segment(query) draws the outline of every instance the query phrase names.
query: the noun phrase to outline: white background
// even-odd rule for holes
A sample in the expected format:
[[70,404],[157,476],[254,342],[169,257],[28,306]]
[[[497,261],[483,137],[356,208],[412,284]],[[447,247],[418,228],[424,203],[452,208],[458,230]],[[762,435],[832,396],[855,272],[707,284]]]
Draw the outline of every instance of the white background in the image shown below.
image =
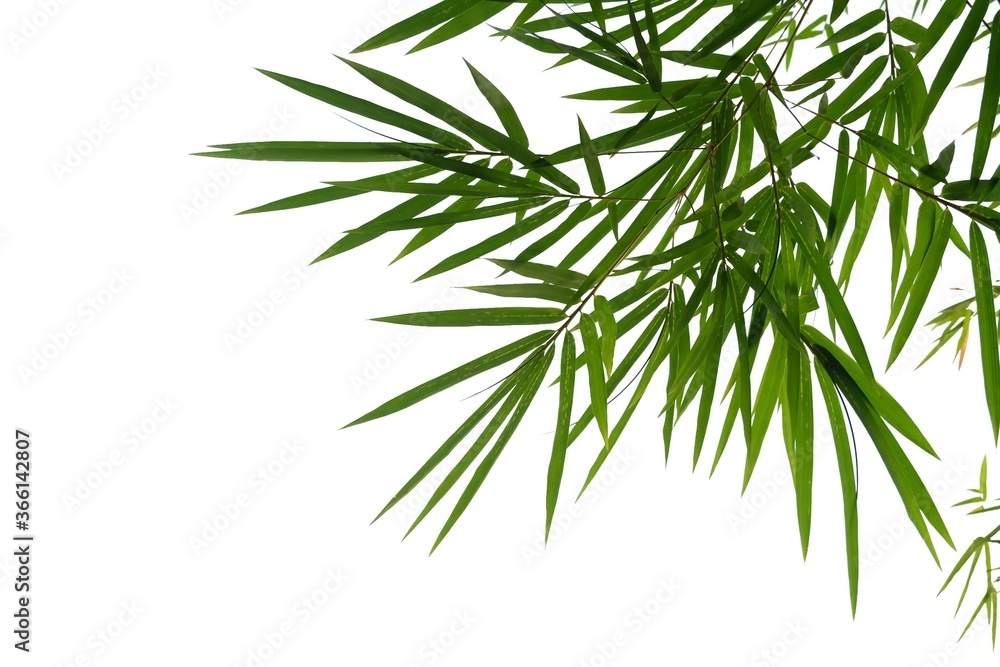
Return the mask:
[[[152,4],[105,0],[89,3],[10,0],[3,11],[3,177],[6,205],[0,223],[0,307],[3,311],[2,430],[10,439],[0,476],[9,500],[15,427],[33,433],[34,638],[30,657],[12,649],[12,556],[0,550],[2,664],[79,665],[584,665],[697,665],[984,664],[992,655],[981,624],[956,648],[955,594],[934,598],[943,578],[909,522],[869,441],[860,433],[862,575],[858,619],[850,618],[836,460],[819,424],[813,538],[808,562],[801,562],[793,494],[777,429],[768,441],[746,496],[738,494],[743,463],[740,437],[709,482],[705,462],[691,475],[690,420],[677,429],[669,468],[664,470],[655,400],[644,403],[602,477],[574,508],[572,498],[600,444],[592,430],[572,449],[553,539],[539,549],[555,396],[546,391],[465,515],[433,557],[426,555],[454,497],[401,544],[411,511],[368,522],[471,408],[461,401],[488,380],[447,392],[408,412],[346,431],[339,427],[408,387],[515,336],[510,332],[407,329],[366,321],[379,315],[489,302],[459,288],[494,276],[482,263],[411,285],[413,278],[478,231],[463,231],[386,268],[406,239],[391,236],[330,261],[304,268],[326,245],[387,206],[377,195],[283,213],[235,217],[238,211],[356,174],[353,165],[230,163],[189,156],[209,144],[260,139],[367,139],[326,107],[256,73],[258,66],[369,96],[373,88],[332,57],[417,8],[380,0],[346,3],[252,0],[226,5],[205,0]],[[555,150],[575,140],[574,114],[580,111],[594,136],[609,131],[606,109],[559,100],[561,94],[594,87],[589,68],[542,73],[548,62],[514,43],[487,42],[484,33],[402,59],[400,47],[363,55],[358,60],[406,78],[494,123],[458,56],[466,56],[520,106],[536,150]],[[933,338],[921,330],[885,379],[939,450],[941,462],[908,448],[942,508],[976,485],[979,459],[992,451],[974,338],[962,373],[950,363],[950,347],[914,375]],[[878,217],[849,294],[879,367],[888,347],[881,340],[888,290]],[[975,120],[977,91],[963,89],[935,116],[926,136],[935,153]],[[953,251],[924,315],[969,295],[969,268]],[[946,516],[960,547],[989,526],[950,510]],[[257,324],[239,345],[226,340],[250,320]],[[956,555],[938,541],[946,569]]]

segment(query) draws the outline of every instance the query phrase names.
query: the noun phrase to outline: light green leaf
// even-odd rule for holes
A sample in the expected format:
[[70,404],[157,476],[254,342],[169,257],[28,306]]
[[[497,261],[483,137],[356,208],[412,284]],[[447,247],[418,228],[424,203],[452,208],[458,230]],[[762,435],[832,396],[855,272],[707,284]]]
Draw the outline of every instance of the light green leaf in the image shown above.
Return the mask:
[[580,326],[589,380],[591,399],[591,408],[606,447],[609,447],[608,413],[606,381],[602,362],[600,342],[594,320],[586,313],[582,313],[580,317]]
[[573,335],[567,332],[563,339],[562,361],[560,367],[560,377],[559,402],[553,447],[548,469],[546,493],[546,508],[545,541],[547,542],[560,488],[564,467],[566,451],[569,444],[569,430],[571,419],[576,369],[576,360],[575,341]]
[[418,326],[470,327],[475,326],[498,326],[548,324],[560,322],[564,316],[562,309],[537,307],[502,307],[500,308],[479,308],[418,312],[374,318],[373,321]]
[[991,276],[988,252],[982,234],[977,225],[973,224],[970,228],[970,248],[976,297],[986,399],[994,434],[995,442],[1000,434],[1000,352],[998,348],[997,318],[995,312],[993,282]]
[[518,358],[541,345],[553,333],[548,330],[531,334],[498,349],[490,352],[401,394],[348,424],[345,428],[383,417],[398,412],[459,383]]

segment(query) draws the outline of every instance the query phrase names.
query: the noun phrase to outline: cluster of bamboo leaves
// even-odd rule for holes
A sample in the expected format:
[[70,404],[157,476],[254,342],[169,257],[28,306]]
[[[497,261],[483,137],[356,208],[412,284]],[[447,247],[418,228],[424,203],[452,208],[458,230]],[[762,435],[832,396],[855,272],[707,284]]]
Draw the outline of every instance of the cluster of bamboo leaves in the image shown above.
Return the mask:
[[[962,555],[945,581],[939,593],[943,593],[967,565],[969,569],[955,612],[956,617],[960,611],[968,593],[974,575],[981,560],[983,564],[983,575],[986,584],[984,594],[973,611],[959,638],[964,637],[980,613],[985,611],[991,627],[992,644],[996,645],[997,628],[999,624],[997,603],[997,591],[994,585],[993,573],[997,568],[992,566],[992,549],[994,544],[1000,544],[1000,539],[996,538],[1000,531],[1000,525],[987,534],[976,538]],[[955,504],[954,507],[975,505],[967,514],[974,515],[1000,510],[1000,505],[987,505],[987,460],[984,456],[980,469],[979,486],[968,490],[972,496]]]
[[[477,243],[433,260],[419,280],[475,262],[491,261],[501,274],[493,283],[469,287],[492,298],[488,307],[393,315],[379,320],[403,325],[452,327],[523,326],[531,332],[408,390],[352,422],[359,424],[396,413],[453,386],[478,378],[484,399],[386,505],[380,516],[409,494],[454,452],[456,460],[413,523],[411,531],[452,491],[457,497],[432,547],[436,548],[466,510],[547,380],[557,386],[558,400],[545,500],[547,536],[570,448],[592,424],[601,442],[580,494],[618,444],[642,397],[660,406],[664,459],[670,455],[673,428],[686,412],[695,417],[694,466],[707,454],[713,472],[730,443],[741,440],[745,490],[771,427],[780,429],[792,475],[803,557],[810,541],[815,423],[830,423],[841,482],[850,604],[855,611],[859,582],[856,446],[875,447],[912,522],[936,561],[934,534],[954,549],[947,527],[909,455],[937,456],[916,422],[880,383],[844,294],[870,232],[890,241],[890,275],[887,333],[892,335],[889,365],[895,361],[919,322],[947,251],[967,256],[976,294],[933,322],[946,327],[941,345],[976,320],[993,436],[1000,430],[1000,366],[996,313],[986,236],[1000,235],[1000,171],[986,172],[1000,101],[1000,25],[995,4],[982,0],[918,4],[911,15],[890,15],[890,5],[802,0],[594,0],[587,2],[443,0],[395,24],[358,47],[359,52],[412,40],[419,51],[481,26],[513,48],[530,48],[581,83],[595,70],[616,83],[571,94],[574,100],[612,103],[636,120],[624,129],[594,136],[575,118],[578,140],[554,151],[534,148],[521,119],[542,109],[516,109],[485,73],[468,64],[469,73],[496,117],[481,121],[427,91],[427,82],[410,82],[343,57],[347,68],[397,100],[393,109],[336,88],[264,70],[269,78],[352,116],[375,133],[371,141],[285,141],[217,145],[207,156],[255,160],[392,164],[376,176],[336,181],[247,211],[276,211],[340,200],[371,192],[401,193],[405,198],[373,219],[354,227],[315,260],[325,260],[384,236],[407,235],[397,259],[425,247],[457,226],[483,227]],[[955,144],[929,156],[923,130],[953,85],[960,66],[975,70],[982,93],[971,164],[954,165]],[[647,156],[645,167],[619,183],[604,177],[608,162],[621,152]],[[800,177],[819,156],[836,164],[831,182]],[[740,354],[731,369],[721,365],[722,347],[735,339]],[[579,161],[589,183],[571,179],[564,165]],[[716,436],[709,440],[710,417],[721,400]],[[795,68],[805,50],[810,69]]]

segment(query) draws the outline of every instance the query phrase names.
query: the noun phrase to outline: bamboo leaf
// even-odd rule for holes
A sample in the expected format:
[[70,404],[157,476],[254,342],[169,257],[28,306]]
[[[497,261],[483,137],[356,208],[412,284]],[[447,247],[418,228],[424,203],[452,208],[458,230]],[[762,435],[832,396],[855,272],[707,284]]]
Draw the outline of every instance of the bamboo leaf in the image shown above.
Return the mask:
[[997,113],[997,109],[1000,104],[1000,21],[994,16],[986,65],[986,71],[975,140],[970,177],[972,181],[978,181],[982,176],[993,135]]
[[517,405],[496,441],[476,470],[438,535],[431,549],[431,554],[437,548],[467,508],[522,420],[539,388],[545,373],[552,361],[555,348],[549,347],[543,358],[534,364],[524,381],[526,385]]
[[435,326],[458,327],[483,326],[500,326],[560,323],[564,316],[562,309],[535,307],[503,307],[501,308],[483,308],[431,311],[410,313],[398,315],[373,318],[374,321],[415,326]]
[[537,279],[552,285],[578,290],[586,278],[584,274],[568,269],[537,263],[512,260],[492,259],[490,261],[507,271],[529,278]]
[[498,349],[490,352],[401,394],[346,425],[345,428],[383,417],[398,412],[442,391],[524,355],[544,342],[551,333],[542,331],[531,334]]
[[605,181],[597,153],[596,149],[591,138],[587,132],[583,123],[579,116],[577,116],[579,133],[581,145],[581,149],[592,187],[595,193],[600,196],[604,195],[606,191]]
[[586,313],[582,313],[580,319],[580,327],[586,360],[591,396],[591,408],[606,447],[609,447],[609,438],[607,404],[607,393],[605,375],[602,362],[600,342],[594,320]]
[[982,234],[977,225],[973,224],[970,228],[970,248],[977,306],[986,399],[994,434],[995,442],[1000,434],[1000,352],[998,348],[997,318],[995,313],[993,281],[991,275],[988,252]]
[[396,43],[430,30],[479,4],[483,0],[444,0],[430,7],[396,23],[373,36],[354,49],[354,53],[366,51]]
[[473,146],[465,139],[457,135],[427,123],[369,101],[334,89],[297,78],[258,68],[259,72],[297,91],[333,106],[358,115],[403,129],[437,143],[463,150],[472,150]]
[[856,616],[859,574],[858,501],[854,466],[846,421],[835,385],[821,364],[816,363],[816,375],[824,400],[830,422],[831,432],[836,454],[841,485],[845,527],[847,563],[852,616]]
[[471,73],[477,86],[494,110],[510,138],[524,146],[528,146],[529,140],[521,122],[514,108],[507,97],[491,82],[467,61],[464,61]]
[[569,444],[569,435],[576,369],[576,360],[575,341],[573,335],[567,332],[563,339],[562,361],[560,367],[560,378],[559,401],[555,434],[548,470],[546,493],[546,508],[545,541],[547,542],[560,488],[564,467],[566,451]]

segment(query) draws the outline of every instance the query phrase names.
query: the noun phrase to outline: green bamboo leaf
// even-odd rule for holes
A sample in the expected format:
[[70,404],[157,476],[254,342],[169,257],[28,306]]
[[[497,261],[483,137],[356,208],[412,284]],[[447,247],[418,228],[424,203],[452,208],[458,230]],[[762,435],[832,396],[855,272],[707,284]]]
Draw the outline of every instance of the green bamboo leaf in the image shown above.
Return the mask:
[[[453,227],[453,225],[447,224],[427,227],[417,230],[411,239],[390,263],[394,263],[437,238]],[[442,211],[447,213],[472,210],[480,206],[486,200],[479,198],[458,198],[447,205]],[[471,182],[472,178],[464,174],[453,174],[443,179],[442,183],[456,184],[461,185]],[[426,198],[435,200],[435,203],[440,203],[445,201],[449,198],[441,196],[417,195],[414,199]],[[398,210],[381,218],[382,220],[389,219],[397,219],[401,217]],[[512,164],[508,159],[498,164],[496,169],[511,168]],[[348,241],[363,234],[348,234],[344,239]],[[414,213],[422,212],[431,206],[427,206]],[[381,220],[376,218],[373,223]]]
[[784,338],[776,337],[760,380],[753,407],[753,420],[751,438],[751,445],[747,452],[741,492],[745,493],[759,457],[766,434],[780,393],[786,356],[785,351],[787,344]]
[[537,263],[512,260],[492,259],[489,260],[503,269],[525,277],[539,280],[557,286],[578,290],[586,278],[584,274],[568,269]]
[[[398,153],[408,159],[425,163],[443,170],[475,177],[481,180],[507,186],[529,190],[534,189],[540,194],[558,194],[557,190],[545,184],[537,182],[525,177],[511,174],[508,169],[501,169],[499,165],[492,167],[480,162],[469,162],[445,156],[441,154],[404,145],[399,145],[396,149]],[[504,162],[511,166],[510,161],[505,159]]]
[[963,630],[959,637],[958,642],[962,639],[971,627],[976,618],[978,617],[983,608],[987,606],[992,597],[996,595],[996,591],[990,586],[979,604],[974,610],[971,615],[968,623]]
[[819,44],[818,46],[823,47],[849,40],[864,34],[881,24],[886,18],[885,12],[881,10],[874,10],[864,15],[840,29],[832,36]]
[[476,120],[462,111],[429,94],[423,90],[398,78],[377,70],[346,59],[339,58],[376,85],[406,102],[434,116],[442,119],[456,129],[467,134],[492,150],[498,150],[524,165],[541,165],[533,168],[543,177],[554,185],[574,194],[579,194],[580,190],[577,184],[553,166],[548,164],[525,146],[500,132]]
[[988,252],[982,234],[977,225],[973,224],[970,228],[970,247],[977,308],[986,399],[996,442],[1000,431],[1000,352],[998,346],[997,319],[995,314],[993,282],[991,275]]
[[918,49],[911,67],[914,68],[936,45],[943,37],[952,23],[960,17],[966,6],[966,0],[946,0],[934,16],[930,24],[925,30],[923,36],[918,45]]
[[577,116],[579,133],[583,157],[593,190],[598,196],[603,196],[606,191],[605,181],[597,153],[596,149],[579,116]]
[[450,491],[461,477],[478,457],[504,424],[520,401],[528,385],[532,371],[537,367],[537,363],[530,362],[518,367],[509,379],[513,385],[500,407],[465,453],[442,480],[405,534],[404,540],[440,502]]
[[479,308],[418,312],[374,318],[373,321],[414,326],[434,326],[457,327],[550,324],[562,321],[564,315],[562,309],[538,307],[501,307],[499,308]]
[[994,17],[986,66],[986,73],[980,108],[980,113],[977,126],[970,179],[977,182],[981,177],[986,163],[995,125],[998,105],[1000,105],[1000,22]]
[[952,222],[951,212],[941,213],[938,209],[935,216],[937,223],[933,231],[927,252],[922,261],[909,293],[904,310],[891,346],[887,367],[891,366],[903,349],[923,309],[934,281],[940,269],[944,252],[948,244]]
[[569,205],[568,201],[563,200],[549,205],[516,222],[508,228],[453,254],[441,261],[421,275],[416,280],[422,280],[432,276],[437,275],[464,265],[489,253],[505,246],[544,225],[560,215]]
[[728,15],[712,28],[706,34],[689,52],[686,64],[692,64],[709,55],[716,53],[719,48],[741,35],[769,12],[779,13],[792,3],[784,2],[777,5],[771,0],[741,0],[733,8]]
[[608,300],[604,296],[594,295],[594,317],[601,333],[601,354],[606,374],[610,377],[613,368],[615,345],[618,333],[618,329],[613,310]]
[[568,305],[575,302],[575,290],[548,284],[526,283],[524,284],[508,284],[471,286],[462,288],[469,290],[503,297],[518,298],[532,298],[558,302]]
[[493,446],[480,463],[437,537],[431,549],[432,554],[454,526],[457,521],[465,511],[522,420],[539,388],[554,355],[554,347],[549,347],[543,358],[534,365],[524,381],[526,386],[520,400]]
[[511,37],[522,43],[543,53],[567,54],[567,58],[572,57],[590,65],[635,83],[646,84],[646,79],[639,73],[630,67],[622,65],[618,60],[612,57],[606,57],[600,53],[555,41],[532,32],[525,27],[517,30],[496,29],[498,33],[506,37]]
[[794,236],[818,281],[835,320],[842,331],[852,353],[868,377],[874,382],[874,373],[862,338],[855,322],[833,277],[823,251],[817,251],[808,241],[797,220],[789,220],[788,227]]
[[701,369],[700,374],[702,381],[701,399],[697,416],[693,456],[693,469],[697,466],[707,433],[709,419],[714,402],[716,386],[727,325],[727,311],[726,302],[729,297],[728,272],[724,266],[720,266],[716,281],[714,302],[711,319],[706,326],[707,339],[705,345],[707,351],[706,360]]
[[347,230],[348,234],[369,234],[412,229],[419,229],[441,225],[449,225],[457,223],[496,217],[536,207],[548,202],[549,197],[535,197],[481,207],[469,210],[444,212],[431,214],[425,216],[412,218],[385,219],[371,222],[361,227]]
[[[739,294],[734,282],[729,280],[730,292],[732,297],[739,356],[737,362],[739,377],[739,383],[737,387],[739,408],[742,419],[744,437],[748,450],[750,447],[752,429],[751,424],[751,366],[750,349],[744,317],[743,300]],[[718,460],[718,456],[713,466],[713,470]],[[737,401],[736,396],[733,403]]]
[[844,63],[839,73],[843,79],[848,79],[852,74],[867,52],[867,45],[862,44],[862,47],[853,53],[849,59]]
[[743,259],[734,253],[727,253],[727,258],[730,264],[753,289],[770,312],[771,317],[779,333],[796,349],[804,350],[795,330],[787,318],[783,309],[763,281]]
[[[314,205],[351,197],[361,194],[357,189],[349,189],[327,186],[284,198],[240,212],[238,215],[285,210]],[[385,175],[388,178],[403,180],[410,180],[424,177],[437,173],[438,169],[428,165],[419,165],[395,171]]]
[[595,15],[602,32],[607,32],[606,16],[602,0],[590,0],[590,4],[592,11]]
[[[973,0],[971,9],[961,28],[952,41],[950,49],[939,67],[922,106],[914,118],[909,143],[913,144],[923,132],[930,117],[967,54],[976,36],[989,4],[989,0]],[[918,54],[918,59],[924,51],[923,43]],[[944,14],[948,10],[942,9],[939,15]],[[928,33],[935,29],[932,23]]]
[[1000,202],[1000,179],[994,178],[977,181],[953,181],[945,185],[942,189],[941,196],[946,199],[981,202]]
[[836,454],[841,485],[845,527],[847,563],[852,616],[856,616],[859,574],[858,500],[854,466],[846,421],[835,385],[821,364],[816,363],[816,375],[824,400],[831,427],[831,432]]
[[987,458],[985,455],[981,465],[980,471],[979,492],[985,502],[987,495]]
[[800,330],[805,341],[814,347],[819,346],[834,358],[840,366],[846,370],[855,384],[862,390],[867,398],[875,407],[880,417],[907,439],[935,458],[939,458],[930,443],[906,411],[882,385],[869,379],[866,373],[862,371],[858,363],[847,354],[825,335],[810,325],[803,325]]
[[553,447],[548,469],[546,493],[546,508],[545,541],[547,542],[560,488],[564,467],[566,450],[569,445],[569,433],[575,381],[576,367],[575,339],[571,333],[567,332],[563,340],[563,349],[559,380],[560,381],[559,402]]
[[795,442],[793,480],[796,496],[797,515],[803,559],[807,556],[811,529],[814,449],[814,434],[811,366],[808,359],[803,359],[799,366],[801,376],[799,384],[798,411],[798,421],[794,437]]
[[529,139],[517,114],[509,100],[501,91],[466,60],[465,62],[472,75],[477,86],[494,110],[510,138],[526,147],[529,145]]
[[506,9],[505,3],[497,2],[481,2],[450,19],[425,37],[407,52],[408,54],[416,52],[442,43],[467,32],[485,23],[492,17]]
[[902,312],[902,308],[920,269],[927,252],[934,229],[938,208],[932,199],[924,199],[920,205],[917,216],[916,233],[912,250],[908,259],[906,268],[896,293],[891,303],[890,314],[886,329],[886,334],[890,331],[898,316]]
[[896,488],[911,521],[924,541],[935,560],[939,561],[924,517],[949,545],[953,547],[953,542],[928,490],[920,479],[909,460],[901,450],[897,441],[865,394],[857,385],[846,370],[823,347],[813,346],[813,352],[852,407],[869,434]]
[[515,198],[537,196],[542,192],[536,188],[527,188],[511,187],[488,184],[466,185],[454,185],[443,183],[406,182],[389,177],[382,179],[370,179],[364,182],[360,181],[327,181],[326,184],[341,188],[358,190],[362,192],[385,192],[439,195],[448,196],[478,198]]
[[602,363],[600,342],[594,320],[586,313],[582,313],[580,319],[580,328],[588,372],[591,398],[591,408],[606,447],[610,447],[608,424],[606,379]]
[[297,78],[258,68],[259,72],[297,91],[333,106],[358,115],[406,130],[437,143],[463,150],[472,150],[473,146],[464,138],[435,126],[382,106],[375,103],[334,89]]
[[546,6],[544,0],[527,0],[523,9],[511,26],[512,30],[519,28],[532,18]]
[[[668,354],[670,345],[666,320],[658,317],[653,320],[658,325],[659,335],[651,355],[642,369],[640,378],[629,402],[611,433],[608,443],[599,452],[577,497],[579,499],[597,475],[610,454],[612,449],[618,441],[647,388],[653,376]],[[609,387],[613,387],[618,378],[614,376],[608,381]]]
[[372,521],[374,523],[417,487],[465,438],[483,419],[494,407],[510,393],[514,386],[518,374],[512,374],[506,378],[500,384],[482,404],[452,434],[432,455],[425,463],[399,490]]
[[[360,227],[358,232],[347,234],[332,245],[312,262],[314,264],[365,244],[381,236],[384,232],[368,232],[369,227],[388,220],[411,219],[443,202],[447,197],[426,195],[416,195],[382,213]],[[474,209],[482,200],[460,200],[444,210],[448,211]],[[463,174],[452,174],[442,179],[443,183],[462,185],[470,183],[473,178]],[[400,253],[401,257],[410,251],[410,245]],[[483,166],[487,161],[481,161],[477,166]],[[419,168],[428,168],[424,164]],[[356,190],[352,190],[353,193],[360,193]],[[437,229],[445,230],[446,226]]]
[[640,66],[635,60],[612,36],[595,32],[588,27],[578,15],[567,15],[555,12],[550,9],[554,17],[589,40],[594,46],[602,48],[605,54],[625,66],[638,71]]
[[947,178],[955,152],[955,142],[953,141],[944,148],[940,153],[937,159],[931,164],[920,169],[921,173],[940,182],[945,182]]
[[[718,249],[718,231],[708,231],[697,235],[692,238],[682,242],[667,250],[649,255],[639,255],[628,258],[633,264],[626,268],[617,270],[618,275],[656,267],[669,262],[673,262],[687,257],[692,261],[688,266],[697,266],[710,253],[713,248]],[[687,270],[687,265],[682,270]]]
[[905,17],[897,16],[890,21],[890,27],[893,32],[917,45],[926,40],[927,29],[913,21]]
[[653,56],[648,45],[643,37],[641,29],[635,15],[631,0],[627,0],[629,14],[630,24],[643,71],[651,89],[655,92],[659,92],[662,87],[661,74],[654,61]]
[[877,32],[836,55],[831,57],[802,75],[789,85],[789,89],[793,90],[840,75],[844,78],[849,78],[855,68],[861,61],[866,54],[876,52],[882,45],[887,35],[883,32]]
[[549,330],[531,334],[498,349],[490,352],[401,394],[346,425],[345,428],[386,416],[407,408],[431,396],[484,372],[518,358],[539,346],[552,334]]
[[357,53],[374,49],[396,43],[430,30],[461,14],[481,2],[483,0],[444,0],[436,4],[388,27],[367,40],[355,48],[351,53]]
[[[199,152],[192,155],[207,157],[262,161],[351,162],[365,162],[398,161],[408,159],[397,150],[402,144],[386,142],[331,142],[309,141],[270,141],[260,142],[224,144],[209,146],[219,150],[211,152]],[[437,144],[409,143],[407,147],[444,155],[448,152],[448,147]]]
[[[953,569],[948,576],[938,593],[939,596],[950,584],[954,578],[963,568],[970,558],[974,558],[973,562],[970,568],[970,578],[984,546],[984,541],[980,538],[976,538],[970,545],[957,562]],[[964,598],[968,590],[969,580],[967,580],[959,604],[959,609]]]

